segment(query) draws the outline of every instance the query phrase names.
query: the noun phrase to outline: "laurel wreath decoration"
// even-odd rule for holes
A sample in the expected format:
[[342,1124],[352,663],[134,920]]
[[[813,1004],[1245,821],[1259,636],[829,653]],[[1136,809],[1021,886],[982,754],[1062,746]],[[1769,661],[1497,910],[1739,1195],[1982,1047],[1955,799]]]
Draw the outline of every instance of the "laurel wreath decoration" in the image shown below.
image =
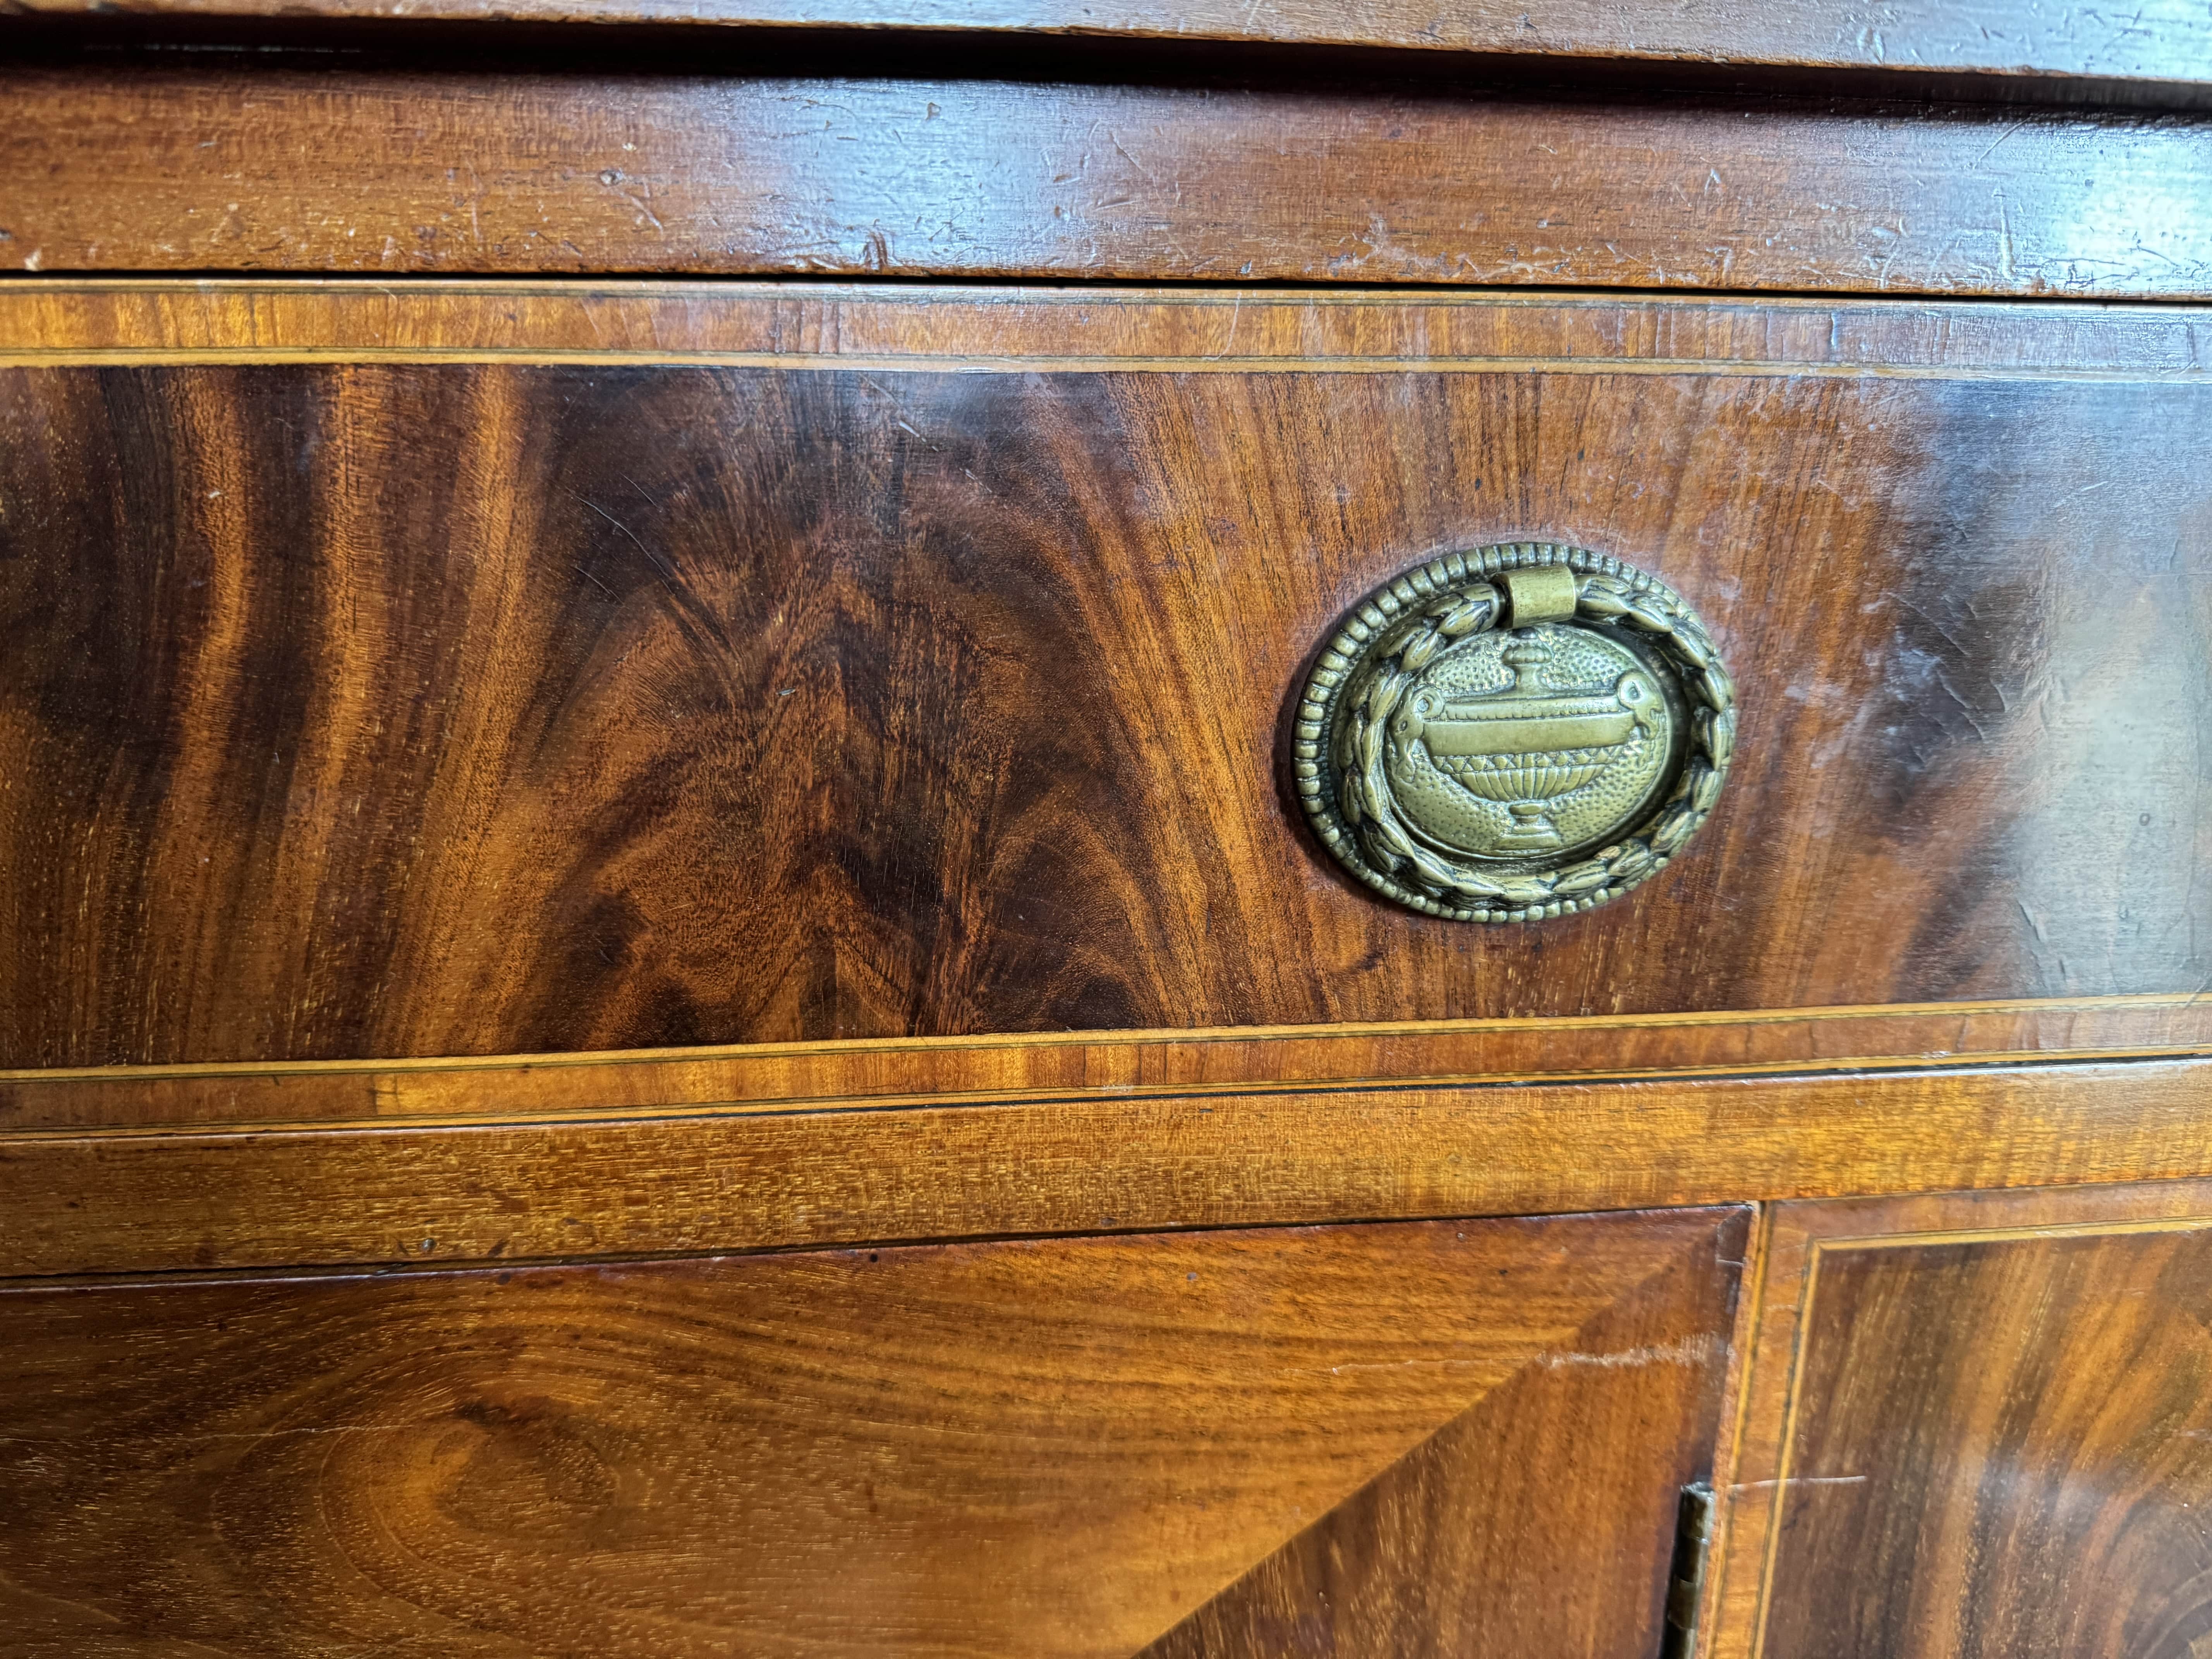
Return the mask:
[[[1731,763],[1736,721],[1734,685],[1699,618],[1668,586],[1617,559],[1574,548],[1524,542],[1449,554],[1399,577],[1361,603],[1316,663],[1297,712],[1292,769],[1304,807],[1325,846],[1367,884],[1402,904],[1434,915],[1477,922],[1521,922],[1572,914],[1613,899],[1665,867],[1711,812]],[[1443,856],[1407,827],[1385,772],[1390,722],[1426,667],[1448,647],[1501,624],[1506,601],[1491,579],[1512,569],[1563,564],[1576,575],[1575,623],[1635,631],[1673,671],[1684,699],[1694,710],[1683,761],[1671,787],[1644,819],[1596,853],[1556,869],[1496,873]]]

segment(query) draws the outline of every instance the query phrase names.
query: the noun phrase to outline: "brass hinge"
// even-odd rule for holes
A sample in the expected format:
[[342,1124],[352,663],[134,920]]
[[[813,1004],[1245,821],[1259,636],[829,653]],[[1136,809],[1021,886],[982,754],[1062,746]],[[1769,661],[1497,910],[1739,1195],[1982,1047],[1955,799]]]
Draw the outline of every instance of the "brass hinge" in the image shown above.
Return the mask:
[[1711,1536],[1715,1501],[1711,1486],[1699,1482],[1682,1488],[1679,1499],[1677,1528],[1669,1576],[1660,1659],[1690,1659],[1695,1647],[1699,1604]]

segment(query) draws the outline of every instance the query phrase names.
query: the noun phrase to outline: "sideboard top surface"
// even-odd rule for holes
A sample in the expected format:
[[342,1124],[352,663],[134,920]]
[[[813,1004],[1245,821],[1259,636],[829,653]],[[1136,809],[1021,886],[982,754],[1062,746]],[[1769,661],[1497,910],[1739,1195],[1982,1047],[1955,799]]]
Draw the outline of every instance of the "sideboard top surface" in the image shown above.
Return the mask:
[[1796,89],[1574,89],[1522,77],[1489,87],[1229,76],[1101,78],[1077,64],[959,74],[889,65],[859,74],[832,48],[775,62],[706,65],[659,47],[659,57],[387,54],[357,48],[20,53],[0,73],[0,134],[14,162],[0,238],[0,264],[25,272],[348,272],[381,276],[626,274],[1546,287],[2187,299],[2212,295],[2212,113],[2160,109],[1934,102]]

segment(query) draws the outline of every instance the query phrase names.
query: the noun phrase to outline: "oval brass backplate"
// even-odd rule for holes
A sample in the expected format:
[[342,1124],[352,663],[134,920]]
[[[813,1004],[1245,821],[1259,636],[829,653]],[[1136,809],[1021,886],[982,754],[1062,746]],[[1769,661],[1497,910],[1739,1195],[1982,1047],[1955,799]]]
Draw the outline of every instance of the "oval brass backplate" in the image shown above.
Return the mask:
[[1522,922],[1578,912],[1619,896],[1666,866],[1711,812],[1729,767],[1735,723],[1734,687],[1700,619],[1670,588],[1616,558],[1549,544],[1513,544],[1449,554],[1400,576],[1363,599],[1315,665],[1297,710],[1293,769],[1304,805],[1322,842],[1361,881],[1399,902],[1437,916],[1480,922]]

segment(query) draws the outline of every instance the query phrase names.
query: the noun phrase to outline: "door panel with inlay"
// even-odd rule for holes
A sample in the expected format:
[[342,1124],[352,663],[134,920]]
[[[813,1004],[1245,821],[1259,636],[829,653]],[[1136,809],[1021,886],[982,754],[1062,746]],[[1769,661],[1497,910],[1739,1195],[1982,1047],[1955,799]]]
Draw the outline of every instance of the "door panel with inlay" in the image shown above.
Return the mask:
[[1229,1656],[1446,1654],[1509,1635],[1508,1650],[1645,1657],[1656,1642],[1679,1488],[1708,1473],[1747,1212],[1723,1210],[1118,1237],[516,1269],[13,1286],[0,1297],[0,1482],[11,1504],[0,1547],[0,1653],[202,1651],[238,1654]]
[[1720,1659],[2189,1659],[2212,1650],[2212,1182],[2191,1182],[2074,1191],[2003,1193],[1781,1206],[1772,1222],[1721,1595]]

